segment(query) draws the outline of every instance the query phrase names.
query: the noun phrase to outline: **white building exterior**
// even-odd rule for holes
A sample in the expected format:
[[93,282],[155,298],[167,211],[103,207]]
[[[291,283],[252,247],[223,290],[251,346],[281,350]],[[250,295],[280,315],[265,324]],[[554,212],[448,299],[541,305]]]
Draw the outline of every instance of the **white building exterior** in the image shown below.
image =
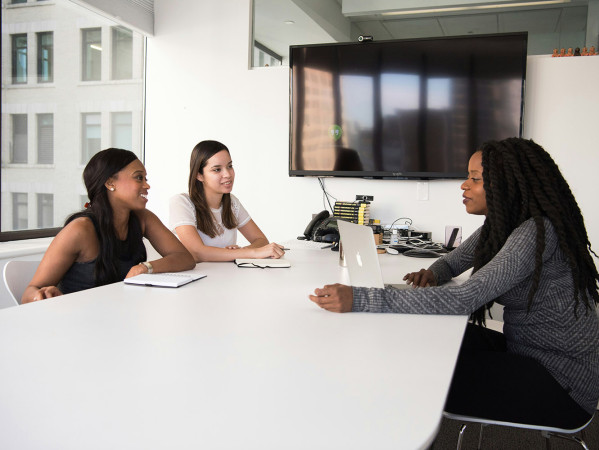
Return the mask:
[[66,0],[8,0],[2,7],[2,72],[1,231],[7,231],[59,227],[67,216],[83,207],[87,197],[81,176],[85,164],[95,152],[108,147],[126,148],[141,156],[143,133],[143,114],[145,37]]

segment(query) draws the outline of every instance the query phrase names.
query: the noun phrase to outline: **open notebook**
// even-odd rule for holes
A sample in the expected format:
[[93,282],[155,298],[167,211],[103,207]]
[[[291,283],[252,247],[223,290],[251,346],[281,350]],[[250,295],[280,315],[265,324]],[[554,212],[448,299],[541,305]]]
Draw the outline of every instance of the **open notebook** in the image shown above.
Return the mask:
[[282,258],[278,259],[272,259],[268,258],[266,259],[235,259],[235,263],[238,267],[257,268],[287,268],[291,266],[290,262]]
[[170,287],[176,288],[207,276],[206,274],[187,272],[181,273],[173,273],[141,274],[133,277],[127,278],[123,281],[127,284],[131,284],[147,286]]

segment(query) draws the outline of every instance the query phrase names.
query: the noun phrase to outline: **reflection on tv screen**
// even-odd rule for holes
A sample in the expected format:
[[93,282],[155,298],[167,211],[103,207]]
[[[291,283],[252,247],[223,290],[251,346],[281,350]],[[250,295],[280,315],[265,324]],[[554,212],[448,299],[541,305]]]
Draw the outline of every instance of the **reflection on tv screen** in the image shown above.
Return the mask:
[[527,37],[526,32],[485,36],[303,46],[291,47],[291,128],[290,175],[322,175],[432,178],[452,178],[464,176],[468,158],[484,141],[521,135],[523,91],[525,78]]

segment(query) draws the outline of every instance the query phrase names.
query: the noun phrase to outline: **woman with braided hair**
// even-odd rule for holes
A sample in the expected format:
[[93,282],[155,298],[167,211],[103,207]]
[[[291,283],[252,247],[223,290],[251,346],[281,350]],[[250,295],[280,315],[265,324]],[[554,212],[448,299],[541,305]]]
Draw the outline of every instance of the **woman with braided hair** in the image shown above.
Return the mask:
[[[586,423],[595,411],[599,397],[599,319],[595,309],[599,299],[597,282],[599,278],[581,213],[567,183],[549,154],[532,140],[511,138],[498,142],[487,142],[469,159],[468,178],[462,185],[464,204],[468,213],[486,216],[484,224],[456,249],[438,260],[428,268],[405,275],[404,280],[418,289],[403,290],[350,287],[336,284],[317,289],[310,299],[326,310],[338,312],[358,311],[427,314],[470,314],[472,319],[466,330],[445,409],[452,413],[502,421],[534,424],[574,429]],[[502,334],[484,327],[485,312],[494,302],[504,305],[504,326]],[[443,285],[448,281],[472,267],[472,277],[460,285]]]

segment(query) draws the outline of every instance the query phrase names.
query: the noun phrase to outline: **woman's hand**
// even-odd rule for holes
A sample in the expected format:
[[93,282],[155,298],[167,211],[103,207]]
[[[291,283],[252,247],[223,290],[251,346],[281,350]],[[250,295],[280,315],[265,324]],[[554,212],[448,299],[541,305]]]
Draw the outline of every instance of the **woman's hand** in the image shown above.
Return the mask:
[[138,275],[145,273],[148,273],[148,268],[144,265],[140,263],[139,264],[132,266],[125,278],[129,278]]
[[321,289],[315,289],[315,295],[310,295],[309,298],[320,307],[329,311],[336,312],[351,312],[353,305],[353,292],[351,286],[342,285],[337,283],[332,285],[326,285]]
[[434,274],[431,270],[426,269],[422,269],[419,271],[406,274],[403,279],[409,285],[411,284],[414,288],[419,287],[436,286],[437,284],[436,278]]
[[33,293],[33,296],[30,302],[38,301],[46,299],[63,295],[63,293],[55,286],[47,286],[39,289]]
[[278,244],[274,243],[270,243],[262,247],[254,249],[254,258],[272,258],[276,259],[280,258],[285,254],[284,247]]

